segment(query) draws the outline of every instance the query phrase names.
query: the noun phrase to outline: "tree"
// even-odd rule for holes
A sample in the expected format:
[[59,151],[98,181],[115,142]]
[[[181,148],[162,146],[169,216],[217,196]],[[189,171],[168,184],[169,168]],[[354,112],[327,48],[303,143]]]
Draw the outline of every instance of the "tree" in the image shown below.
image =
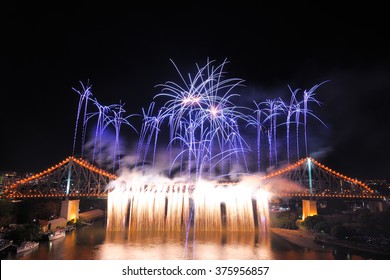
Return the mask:
[[35,240],[39,240],[42,238],[42,234],[40,226],[36,224],[32,223],[27,223],[20,226],[19,226],[12,230],[8,232],[6,238],[9,239],[13,240],[14,242],[19,243],[26,240],[31,240],[29,241]]
[[323,217],[318,215],[313,215],[315,216],[310,216],[306,217],[306,218],[301,224],[308,229],[314,229],[315,227],[318,223],[323,221]]
[[314,227],[313,229],[317,232],[322,232],[328,234],[330,233],[331,228],[331,224],[325,221],[319,221]]
[[296,224],[296,222],[299,218],[297,213],[293,211],[285,211],[287,212],[274,213],[271,218],[271,223],[272,227],[281,228],[292,229],[296,229],[298,228]]
[[42,233],[41,229],[39,225],[34,223],[28,223],[23,225],[24,233],[26,241],[27,240],[40,240],[41,238]]
[[343,225],[336,225],[331,228],[330,233],[331,236],[336,238],[339,239],[345,239],[349,237],[352,233],[352,230]]

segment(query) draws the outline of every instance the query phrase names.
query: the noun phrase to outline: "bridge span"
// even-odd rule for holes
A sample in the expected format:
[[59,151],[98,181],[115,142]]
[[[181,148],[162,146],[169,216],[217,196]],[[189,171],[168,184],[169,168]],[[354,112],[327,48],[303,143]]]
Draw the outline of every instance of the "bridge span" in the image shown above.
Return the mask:
[[[383,199],[383,196],[377,194],[368,186],[357,179],[349,177],[327,167],[310,157],[301,160],[284,168],[277,170],[259,178],[259,187],[267,185],[270,192],[275,196],[288,197],[296,197],[306,199],[322,198],[365,199]],[[70,156],[61,162],[43,171],[18,181],[4,188],[1,198],[49,198],[64,197],[73,198],[94,197],[107,198],[109,190],[107,187],[110,182],[117,179],[118,175],[108,172],[93,165],[81,158],[77,158]],[[223,182],[217,185],[235,184]]]
[[[357,179],[349,177],[327,167],[309,156],[285,167],[258,178],[258,188],[266,188],[272,197],[295,198],[302,200],[303,216],[316,214],[316,200],[328,200],[337,199],[382,202],[383,196],[377,194],[368,186]],[[72,156],[43,171],[6,186],[0,198],[19,199],[44,198],[59,198],[68,201],[86,198],[100,198],[107,199],[110,190],[108,187],[111,182],[119,178],[118,175],[108,172],[93,165],[83,159]],[[176,185],[172,181],[169,186],[165,186],[166,190],[184,191],[188,189],[191,193],[196,188],[194,185],[188,186],[186,184]],[[236,184],[233,182],[214,183],[214,187],[225,187]],[[152,189],[152,186],[140,186],[140,188]],[[75,206],[66,206],[63,202],[63,208],[75,208]]]

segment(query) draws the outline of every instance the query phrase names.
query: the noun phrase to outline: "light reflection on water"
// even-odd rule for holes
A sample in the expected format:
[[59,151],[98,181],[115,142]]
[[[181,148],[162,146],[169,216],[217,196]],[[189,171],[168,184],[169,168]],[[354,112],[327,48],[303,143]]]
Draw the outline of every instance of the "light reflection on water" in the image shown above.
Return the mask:
[[75,231],[66,234],[65,238],[52,241],[42,241],[37,249],[26,253],[18,254],[10,252],[1,259],[50,260],[127,260],[131,259],[166,260],[174,259],[179,260],[183,259],[194,260],[225,260],[229,259],[246,260],[256,259],[275,260],[293,259],[298,260],[362,259],[366,258],[341,250],[335,250],[335,248],[325,248],[320,251],[311,250],[297,246],[272,233],[260,236],[250,232],[229,233],[213,232],[196,233],[195,238],[191,232],[186,243],[185,233],[175,232],[143,232],[139,231],[123,232],[106,232],[104,221],[100,221],[91,226],[79,228]]
[[186,242],[185,234],[177,232],[108,232],[104,243],[97,246],[97,252],[96,259],[203,259],[265,259],[269,258],[270,238],[266,237],[260,239],[252,233],[245,232],[240,234],[236,233],[223,234],[219,232],[196,233],[195,240],[191,234],[188,242]]

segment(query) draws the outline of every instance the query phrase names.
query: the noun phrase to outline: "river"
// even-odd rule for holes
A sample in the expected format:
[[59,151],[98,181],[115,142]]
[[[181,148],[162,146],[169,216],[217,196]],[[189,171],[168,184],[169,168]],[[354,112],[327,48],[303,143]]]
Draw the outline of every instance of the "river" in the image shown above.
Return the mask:
[[65,238],[52,241],[41,241],[39,247],[28,252],[16,254],[15,250],[2,254],[1,260],[174,260],[259,260],[322,260],[345,259],[357,260],[376,259],[377,257],[366,253],[354,252],[348,249],[324,246],[319,250],[313,250],[296,245],[273,233],[260,236],[250,233],[233,233],[223,234],[219,232],[196,233],[195,238],[192,234],[161,232],[156,233],[146,232],[107,232],[104,220],[100,220],[89,226],[85,226],[66,234]]

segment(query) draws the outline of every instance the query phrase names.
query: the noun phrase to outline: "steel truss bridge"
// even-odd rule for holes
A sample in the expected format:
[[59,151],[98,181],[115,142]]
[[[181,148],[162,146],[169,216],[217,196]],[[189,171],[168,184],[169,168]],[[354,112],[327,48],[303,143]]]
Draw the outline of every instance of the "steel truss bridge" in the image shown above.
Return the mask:
[[[383,196],[375,194],[375,193],[369,186],[358,180],[342,174],[325,166],[311,157],[307,157],[299,161],[284,168],[271,173],[262,178],[263,184],[271,183],[276,186],[276,191],[273,195],[288,197],[300,197],[305,199],[318,198],[333,198],[356,199],[363,199],[378,200],[383,199]],[[280,188],[276,184],[290,184],[293,183],[292,187]],[[287,191],[278,191],[278,189],[287,189]]]
[[[108,194],[108,185],[111,180],[115,180],[118,176],[101,169],[89,163],[83,159],[71,156],[59,163],[49,168],[44,171],[18,181],[4,188],[1,197],[14,199],[19,198],[75,198],[90,197],[107,198]],[[285,197],[297,197],[305,199],[310,198],[334,198],[379,200],[384,198],[376,193],[362,182],[339,173],[323,165],[310,157],[307,157],[282,169],[273,172],[259,179],[262,185],[267,184],[271,186],[271,191],[273,195]],[[294,186],[286,188],[284,185]]]
[[117,179],[117,175],[110,173],[95,166],[80,158],[70,156],[61,162],[41,172],[24,179],[20,180],[9,186],[5,187],[2,197],[15,198],[39,198],[72,197],[76,198],[85,197],[105,197],[108,195],[107,186],[111,180]]

